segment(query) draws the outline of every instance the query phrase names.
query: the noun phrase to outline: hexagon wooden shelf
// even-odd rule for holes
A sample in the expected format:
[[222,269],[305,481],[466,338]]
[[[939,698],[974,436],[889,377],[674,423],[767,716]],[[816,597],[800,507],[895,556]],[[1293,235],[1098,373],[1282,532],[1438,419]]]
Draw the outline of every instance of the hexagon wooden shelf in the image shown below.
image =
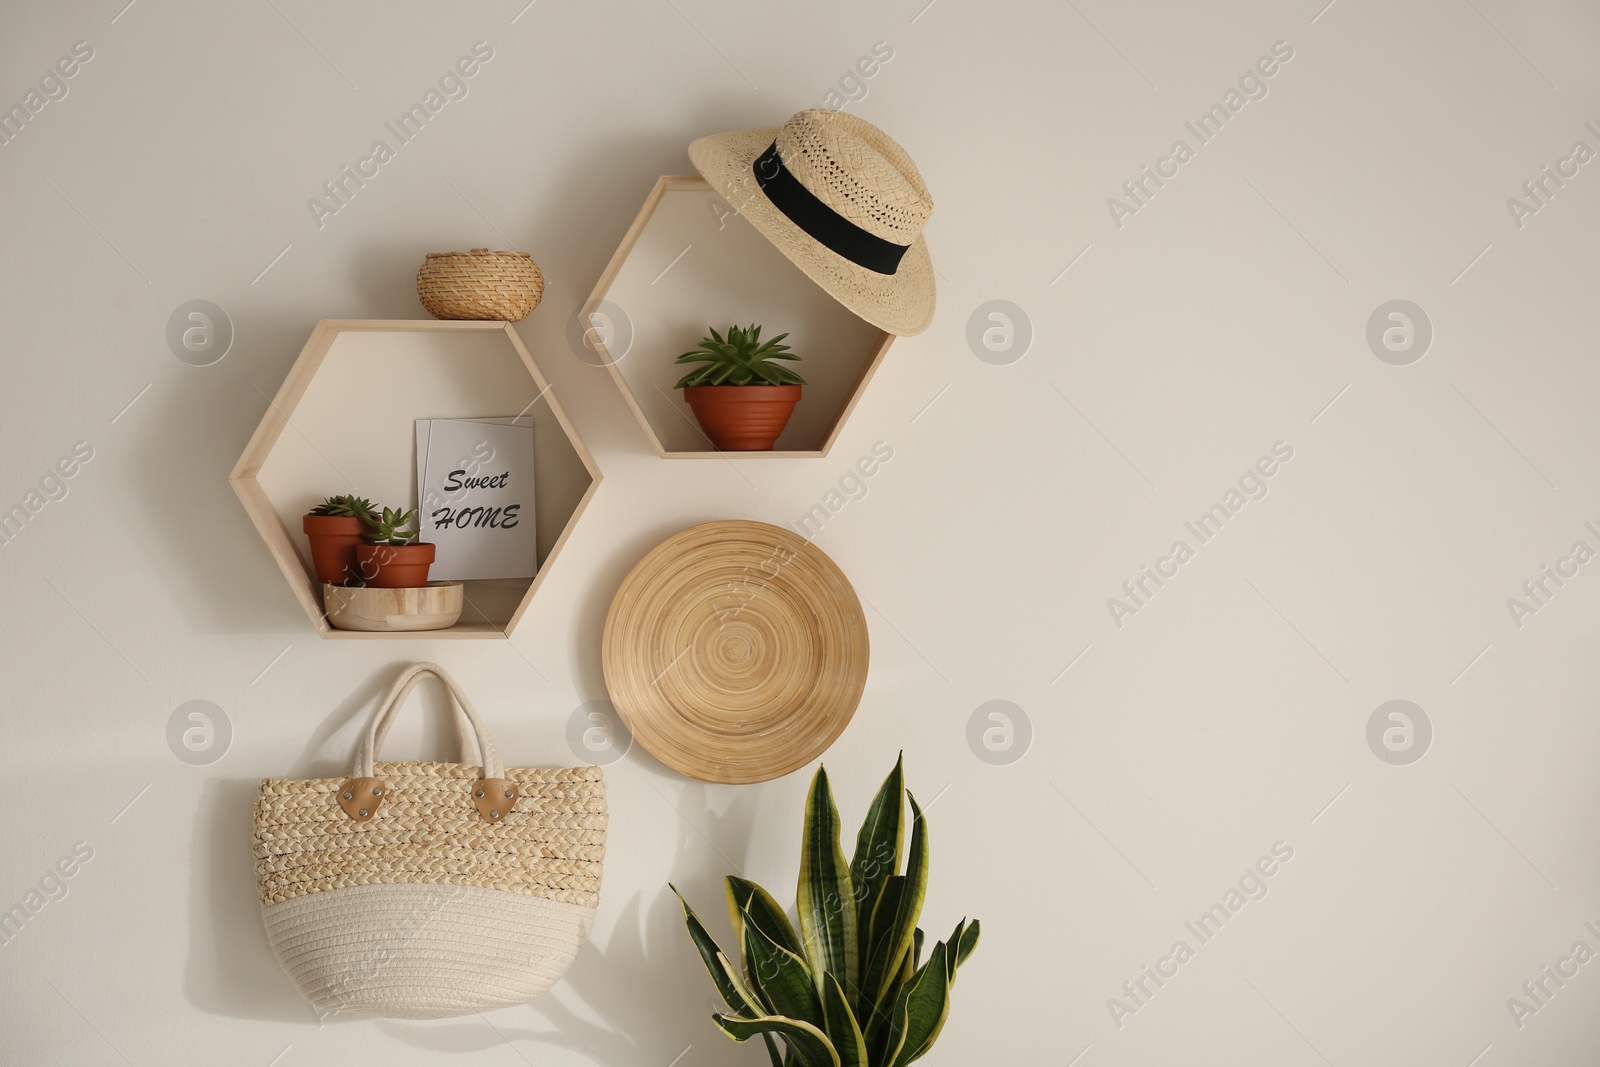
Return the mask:
[[[509,323],[488,321],[386,320],[325,320],[318,323],[229,478],[232,485],[300,603],[322,637],[337,639],[492,639],[508,637],[528,607],[601,480],[601,474],[558,403],[540,369]],[[333,629],[327,621],[299,519],[330,492],[354,492],[383,504],[415,500],[415,419],[519,416],[532,418],[535,441],[535,513],[538,565],[534,579],[466,582],[467,607],[458,623],[445,631],[368,632]]]
[[[827,455],[894,338],[851,313],[814,283],[697,176],[664,176],[658,180],[581,312],[589,349],[606,365],[652,445],[663,458],[817,458]],[[673,364],[677,355],[694,347],[709,327],[761,323],[766,337],[787,331],[793,351],[803,359],[793,366],[807,379],[803,397],[774,451],[721,453],[710,443],[674,384],[687,368]]]

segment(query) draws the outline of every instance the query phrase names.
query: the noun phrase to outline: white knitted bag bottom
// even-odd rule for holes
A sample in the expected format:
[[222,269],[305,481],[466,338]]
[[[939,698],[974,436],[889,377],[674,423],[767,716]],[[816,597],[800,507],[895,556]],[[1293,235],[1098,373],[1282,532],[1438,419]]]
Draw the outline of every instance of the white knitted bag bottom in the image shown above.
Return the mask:
[[370,1015],[397,1018],[435,1018],[462,1015],[525,1002],[543,992],[564,974],[587,935],[595,913],[591,908],[512,892],[460,885],[377,884],[344,887],[301,895],[263,909],[264,923],[276,955],[302,992],[322,1014]]

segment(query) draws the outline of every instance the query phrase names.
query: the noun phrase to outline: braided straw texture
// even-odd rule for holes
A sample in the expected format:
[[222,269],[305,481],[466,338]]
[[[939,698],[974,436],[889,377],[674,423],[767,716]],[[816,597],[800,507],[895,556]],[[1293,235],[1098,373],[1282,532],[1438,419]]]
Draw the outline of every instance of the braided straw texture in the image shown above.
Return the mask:
[[427,762],[378,762],[374,772],[385,784],[387,796],[370,822],[358,823],[344,813],[336,799],[344,778],[300,780],[262,779],[254,814],[254,848],[260,898],[265,908],[306,895],[357,886],[408,884],[475,887],[592,908],[598,906],[608,816],[601,768],[507,768],[503,774],[518,786],[519,796],[510,814],[498,824],[486,823],[475,809],[471,793],[481,769],[463,764]]
[[428,253],[416,281],[419,299],[430,314],[439,319],[520,321],[539,305],[545,285],[543,273],[527,252],[493,251],[476,247],[469,252]]
[[788,530],[758,522],[732,520],[709,523],[675,534],[648,553],[625,579],[614,600],[604,630],[602,661],[608,692],[633,737],[662,762],[686,775],[707,781],[742,784],[769,780],[800,768],[825,751],[852,718],[864,690],[869,660],[868,632],[860,603],[847,578],[825,553]]
[[566,971],[592,924],[593,909],[570,903],[461,885],[387,885],[350,886],[296,897],[264,909],[265,924],[275,953],[300,990],[322,1014],[372,1015],[396,1018],[434,1018],[468,1014],[524,1002],[543,992]]

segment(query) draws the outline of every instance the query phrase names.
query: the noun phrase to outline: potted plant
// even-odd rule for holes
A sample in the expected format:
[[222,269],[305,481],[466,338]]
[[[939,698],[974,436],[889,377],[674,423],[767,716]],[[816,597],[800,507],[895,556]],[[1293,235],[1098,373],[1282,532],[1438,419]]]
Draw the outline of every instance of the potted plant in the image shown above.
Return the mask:
[[927,830],[921,809],[907,793],[913,817],[906,869],[900,870],[904,838],[903,763],[899,760],[871,803],[848,866],[841,848],[839,818],[824,769],[819,768],[807,797],[798,886],[798,933],[776,901],[759,885],[735,876],[726,877],[727,902],[743,968],[721,950],[679,893],[689,934],[729,1010],[712,1014],[714,1023],[737,1042],[760,1034],[775,1067],[900,1067],[924,1055],[933,1045],[947,1016],[954,976],[979,942],[979,922],[963,920],[924,957],[924,932],[917,926],[929,871]]
[[794,361],[799,359],[782,342],[787,332],[762,343],[760,325],[744,328],[730,326],[725,340],[713,327],[696,349],[676,357],[676,364],[703,363],[677,382],[703,430],[717,449],[727,451],[756,451],[772,449],[800,399],[805,379],[775,360]]
[[372,503],[364,498],[348,495],[329,496],[303,517],[303,530],[308,539],[317,581],[330,584],[341,584],[357,580],[355,550],[360,543],[371,515]]
[[436,548],[432,543],[418,543],[418,531],[414,527],[416,515],[414,510],[401,511],[384,506],[380,515],[368,517],[367,522],[372,529],[367,543],[359,545],[355,550],[360,579],[366,585],[379,588],[412,588],[426,585],[428,571],[435,557]]

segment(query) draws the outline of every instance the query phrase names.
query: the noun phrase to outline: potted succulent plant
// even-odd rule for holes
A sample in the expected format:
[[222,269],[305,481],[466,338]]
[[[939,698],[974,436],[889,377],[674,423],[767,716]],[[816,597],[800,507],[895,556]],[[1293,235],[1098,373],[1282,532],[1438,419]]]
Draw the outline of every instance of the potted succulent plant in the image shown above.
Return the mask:
[[317,581],[330,584],[341,584],[358,580],[355,551],[360,544],[372,513],[372,503],[364,498],[348,495],[329,496],[303,517],[303,530],[308,539]]
[[703,363],[677,382],[701,426],[716,448],[726,451],[756,451],[772,449],[800,400],[804,378],[778,362],[799,360],[782,342],[787,332],[762,342],[760,325],[744,328],[730,326],[725,340],[713,327],[696,349],[676,357],[676,364]]
[[384,507],[379,515],[369,517],[367,522],[372,531],[367,535],[367,543],[359,545],[355,550],[360,581],[366,585],[378,588],[412,588],[426,585],[429,568],[435,559],[436,547],[430,543],[420,543],[417,539],[419,535],[415,527],[416,513],[412,510],[403,511]]
[[728,1009],[711,1016],[718,1028],[740,1043],[760,1034],[775,1067],[902,1067],[929,1051],[946,1020],[958,966],[967,960],[979,940],[980,923],[963,920],[924,956],[924,932],[917,926],[930,868],[925,816],[908,793],[913,818],[905,870],[900,870],[905,835],[902,761],[898,761],[871,804],[848,865],[840,845],[840,823],[825,770],[819,768],[807,796],[798,887],[799,932],[773,898],[757,884],[735,876],[726,877],[727,904],[740,956],[732,958],[723,952],[679,893],[689,933]]

